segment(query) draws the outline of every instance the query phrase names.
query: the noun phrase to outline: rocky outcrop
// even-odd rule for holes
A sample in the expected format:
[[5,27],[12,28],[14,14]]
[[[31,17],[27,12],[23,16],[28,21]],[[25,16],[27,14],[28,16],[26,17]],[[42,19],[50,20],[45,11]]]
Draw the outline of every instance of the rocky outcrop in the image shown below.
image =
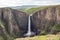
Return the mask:
[[32,27],[36,29],[32,29],[33,31],[36,30],[37,30],[37,31],[40,35],[41,31],[45,30],[43,31],[51,32],[52,27],[56,24],[60,24],[60,6],[50,6],[52,7],[48,7],[44,9],[36,11],[36,13],[35,11],[32,17],[31,16],[32,23]]
[[28,25],[28,15],[24,12],[19,11],[14,9],[8,8],[0,8],[0,20],[2,20],[4,22],[6,30],[8,33],[16,37],[22,36],[27,30],[27,25],[28,27],[27,23]]

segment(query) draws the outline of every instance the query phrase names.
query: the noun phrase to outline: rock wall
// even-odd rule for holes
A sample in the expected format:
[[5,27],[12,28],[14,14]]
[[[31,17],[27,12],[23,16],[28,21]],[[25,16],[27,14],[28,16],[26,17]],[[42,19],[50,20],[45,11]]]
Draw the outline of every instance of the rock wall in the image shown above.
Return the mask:
[[24,12],[19,11],[14,9],[8,8],[0,8],[0,20],[2,20],[4,22],[6,30],[8,33],[16,37],[22,36],[27,30],[27,25],[28,27],[27,23],[28,25],[28,15]]
[[49,7],[38,11],[34,12],[33,16],[31,17],[32,23],[32,27],[36,29],[31,29],[34,30],[32,31],[37,30],[37,33],[41,34],[39,33],[44,30],[44,31],[51,32],[52,26],[56,25],[54,24],[59,24],[60,26],[60,6],[51,6],[53,7]]

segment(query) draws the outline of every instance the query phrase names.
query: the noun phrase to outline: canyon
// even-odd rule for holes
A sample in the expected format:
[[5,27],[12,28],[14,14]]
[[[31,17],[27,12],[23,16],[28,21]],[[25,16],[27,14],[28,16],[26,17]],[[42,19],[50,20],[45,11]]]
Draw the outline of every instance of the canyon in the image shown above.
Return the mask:
[[[39,35],[43,32],[50,33],[55,33],[60,32],[60,30],[54,30],[52,29],[54,25],[60,25],[60,6],[52,6],[39,10],[35,11],[31,17],[31,26],[30,24],[31,28],[31,31],[35,33],[37,34],[35,35]],[[26,32],[27,34],[28,26],[28,19],[29,15],[26,13],[15,9],[9,8],[0,8],[0,20],[4,22],[5,26],[4,24],[6,30],[8,34],[13,35],[15,37],[20,37],[24,35]]]

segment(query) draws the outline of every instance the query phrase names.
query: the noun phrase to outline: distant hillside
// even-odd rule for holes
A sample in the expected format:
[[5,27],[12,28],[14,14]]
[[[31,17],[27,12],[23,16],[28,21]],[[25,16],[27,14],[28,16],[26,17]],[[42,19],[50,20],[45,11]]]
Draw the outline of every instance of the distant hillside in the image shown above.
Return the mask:
[[39,10],[40,10],[51,7],[58,6],[60,5],[55,5],[45,6],[33,5],[24,5],[22,6],[11,7],[12,9],[16,9],[27,13],[30,14],[35,12]]
[[21,6],[11,7],[11,8],[20,10],[24,10],[32,8],[39,7],[39,5],[25,5]]
[[30,14],[35,12],[39,10],[43,10],[43,9],[51,7],[60,6],[60,5],[51,5],[49,6],[41,6],[33,8],[23,10],[25,11],[23,12],[26,12]]
[[32,13],[38,10],[44,9],[48,7],[49,6],[44,6],[40,7],[32,8],[25,10],[24,11],[31,14]]

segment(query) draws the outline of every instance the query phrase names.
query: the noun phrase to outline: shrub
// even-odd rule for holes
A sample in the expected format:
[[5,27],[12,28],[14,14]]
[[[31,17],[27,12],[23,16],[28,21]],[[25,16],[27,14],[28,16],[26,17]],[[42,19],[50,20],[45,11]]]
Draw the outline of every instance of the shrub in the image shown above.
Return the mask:
[[55,24],[57,25],[52,26],[51,31],[51,33],[55,34],[60,31],[60,25],[59,24]]
[[59,31],[60,29],[60,25],[58,24],[57,24],[53,26],[53,29]]

